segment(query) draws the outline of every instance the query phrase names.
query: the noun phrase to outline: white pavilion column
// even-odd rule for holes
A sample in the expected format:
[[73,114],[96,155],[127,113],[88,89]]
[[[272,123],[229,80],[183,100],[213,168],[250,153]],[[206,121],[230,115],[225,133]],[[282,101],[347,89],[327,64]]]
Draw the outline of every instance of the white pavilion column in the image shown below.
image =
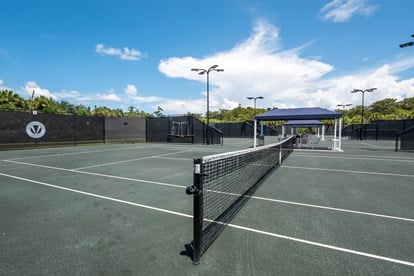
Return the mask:
[[256,135],[257,137],[256,133],[257,125],[257,121],[255,118],[254,123],[254,129],[253,134],[254,138],[253,136],[254,142],[253,140],[254,144],[253,147],[256,148]]
[[341,146],[342,134],[342,116],[339,120],[339,135],[338,150],[341,150]]
[[324,141],[325,141],[325,127],[326,126],[322,125],[322,135],[321,140]]

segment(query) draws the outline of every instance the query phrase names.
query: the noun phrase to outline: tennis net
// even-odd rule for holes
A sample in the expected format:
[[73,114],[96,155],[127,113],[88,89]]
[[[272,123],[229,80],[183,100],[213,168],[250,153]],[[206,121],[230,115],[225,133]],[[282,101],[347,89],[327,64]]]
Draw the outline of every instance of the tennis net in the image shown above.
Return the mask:
[[187,194],[193,194],[194,198],[193,209],[194,214],[192,251],[191,253],[194,264],[198,264],[202,256],[231,220],[274,168],[278,167],[282,162],[293,150],[293,136],[278,143],[264,146],[237,151],[206,156],[194,159],[194,165],[193,186],[187,188]]

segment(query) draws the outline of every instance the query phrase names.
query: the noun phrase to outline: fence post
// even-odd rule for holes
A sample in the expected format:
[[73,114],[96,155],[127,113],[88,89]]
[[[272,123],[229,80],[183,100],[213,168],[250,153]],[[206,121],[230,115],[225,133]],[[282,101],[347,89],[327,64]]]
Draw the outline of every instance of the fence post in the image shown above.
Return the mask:
[[399,151],[398,150],[398,145],[399,137],[399,133],[396,133],[396,139],[395,148],[395,152]]

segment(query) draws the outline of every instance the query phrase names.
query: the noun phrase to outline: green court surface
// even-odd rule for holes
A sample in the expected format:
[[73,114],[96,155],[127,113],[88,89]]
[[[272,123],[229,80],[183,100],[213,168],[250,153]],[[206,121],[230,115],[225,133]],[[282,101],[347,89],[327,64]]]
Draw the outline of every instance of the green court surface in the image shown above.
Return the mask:
[[244,275],[414,275],[414,154],[407,152],[394,152],[394,141],[342,141],[343,152],[304,150],[295,150],[278,169],[272,173],[202,257],[199,265],[193,265],[191,259],[182,252],[192,240],[192,196],[185,195],[185,188],[193,183],[193,158],[206,155],[251,147],[252,139],[224,139],[224,146],[177,144],[114,144],[7,151],[0,151],[0,275]]

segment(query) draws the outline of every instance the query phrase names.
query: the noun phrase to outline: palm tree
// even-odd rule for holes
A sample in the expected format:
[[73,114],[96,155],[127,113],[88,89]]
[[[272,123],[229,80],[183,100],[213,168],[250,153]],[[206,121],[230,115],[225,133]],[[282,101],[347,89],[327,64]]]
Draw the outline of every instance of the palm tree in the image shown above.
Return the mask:
[[19,110],[23,111],[28,110],[29,105],[28,102],[21,97],[17,94],[10,90],[3,90],[1,91],[0,92],[0,107],[1,109],[10,110]]

